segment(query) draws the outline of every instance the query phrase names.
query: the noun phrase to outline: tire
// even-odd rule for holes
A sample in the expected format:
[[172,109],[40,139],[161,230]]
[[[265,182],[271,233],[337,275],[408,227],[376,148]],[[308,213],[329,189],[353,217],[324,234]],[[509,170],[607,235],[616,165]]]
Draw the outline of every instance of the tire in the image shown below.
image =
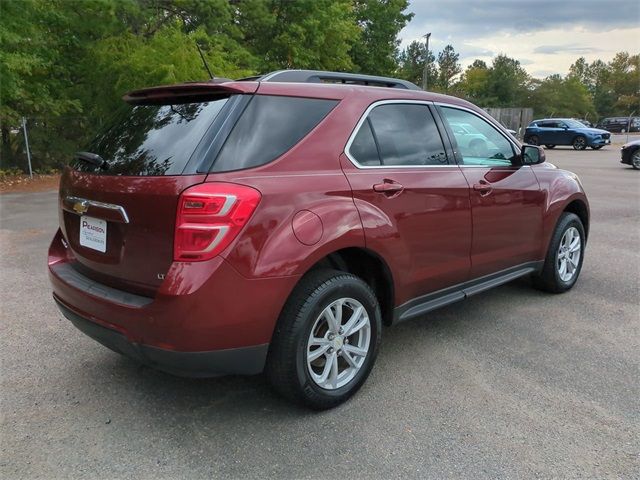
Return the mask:
[[577,136],[573,139],[572,145],[575,150],[584,150],[587,146],[587,142],[585,137],[581,135]]
[[637,148],[633,153],[631,157],[631,163],[633,168],[639,170],[640,170],[640,148]]
[[[552,293],[562,293],[572,288],[575,284],[579,276],[584,258],[585,242],[585,234],[584,227],[579,217],[573,213],[565,212],[560,216],[550,242],[542,271],[533,277],[535,288]],[[579,258],[575,259],[575,252],[566,252],[567,242],[571,234],[578,235],[579,241]],[[561,253],[566,258],[566,267],[564,279],[561,266],[562,262]],[[573,268],[570,278],[565,275]],[[572,255],[568,259],[566,255]]]
[[556,148],[554,147],[557,145],[551,144],[547,144],[546,143],[545,148],[550,149]]
[[591,148],[594,150],[598,150],[604,147],[602,146],[604,145],[599,145],[595,146],[591,146]]
[[[322,410],[332,408],[346,401],[360,388],[367,378],[375,362],[381,338],[381,313],[377,298],[369,286],[359,278],[351,274],[335,270],[316,270],[303,277],[287,301],[279,319],[272,340],[265,369],[268,379],[276,391],[286,398],[316,410]],[[340,301],[343,319],[338,323],[347,328],[355,312],[362,306],[360,318],[353,326],[358,327],[363,322],[364,326],[351,335],[332,332],[327,311],[331,311],[331,318],[336,318]],[[317,339],[316,345],[311,340],[312,336]],[[353,353],[356,349],[366,353]]]
[[535,135],[531,135],[526,142],[527,143],[533,145],[539,145],[539,137]]

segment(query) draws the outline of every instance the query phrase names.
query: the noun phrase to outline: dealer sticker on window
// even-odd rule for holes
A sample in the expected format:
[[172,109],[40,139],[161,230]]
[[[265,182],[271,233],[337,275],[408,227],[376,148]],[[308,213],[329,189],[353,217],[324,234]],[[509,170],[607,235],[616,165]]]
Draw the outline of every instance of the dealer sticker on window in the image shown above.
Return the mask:
[[106,251],[107,221],[87,216],[80,216],[80,245],[105,253]]

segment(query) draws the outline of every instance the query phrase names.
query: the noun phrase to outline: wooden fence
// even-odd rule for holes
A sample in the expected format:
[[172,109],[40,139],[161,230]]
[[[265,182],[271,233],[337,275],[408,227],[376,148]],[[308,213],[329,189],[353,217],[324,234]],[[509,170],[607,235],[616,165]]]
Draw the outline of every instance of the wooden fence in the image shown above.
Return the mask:
[[519,138],[522,138],[525,129],[533,119],[533,108],[485,108],[485,110],[494,118],[507,128],[516,131]]

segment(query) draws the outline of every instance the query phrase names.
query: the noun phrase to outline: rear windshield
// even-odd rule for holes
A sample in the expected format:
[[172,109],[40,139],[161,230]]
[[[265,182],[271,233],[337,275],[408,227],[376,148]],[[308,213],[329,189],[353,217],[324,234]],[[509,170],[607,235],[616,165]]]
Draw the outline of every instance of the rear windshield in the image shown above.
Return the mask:
[[182,173],[188,161],[209,127],[227,103],[228,97],[207,102],[166,105],[151,105],[125,106],[116,116],[110,127],[97,135],[86,150],[101,156],[105,162],[101,169],[90,163],[76,160],[73,165],[77,170],[113,175],[151,176],[170,175],[178,175]]
[[[100,155],[105,163],[99,168],[92,163],[76,159],[73,165],[77,170],[109,175],[156,176],[210,171],[217,172],[245,169],[265,164],[277,158],[294,146],[323,120],[338,102],[333,100],[279,96],[258,95],[251,97],[237,95],[201,103],[126,106],[116,117],[110,127],[97,135],[85,151]],[[196,162],[188,163],[193,155]]]

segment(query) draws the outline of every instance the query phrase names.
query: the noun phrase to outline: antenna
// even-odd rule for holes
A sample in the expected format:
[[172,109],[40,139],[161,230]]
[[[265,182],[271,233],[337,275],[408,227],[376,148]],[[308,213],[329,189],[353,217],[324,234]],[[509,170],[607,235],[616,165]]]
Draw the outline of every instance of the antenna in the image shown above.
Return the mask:
[[210,69],[208,65],[200,47],[196,39],[195,41],[196,47],[198,51],[205,68],[207,71],[212,81],[215,78]]

